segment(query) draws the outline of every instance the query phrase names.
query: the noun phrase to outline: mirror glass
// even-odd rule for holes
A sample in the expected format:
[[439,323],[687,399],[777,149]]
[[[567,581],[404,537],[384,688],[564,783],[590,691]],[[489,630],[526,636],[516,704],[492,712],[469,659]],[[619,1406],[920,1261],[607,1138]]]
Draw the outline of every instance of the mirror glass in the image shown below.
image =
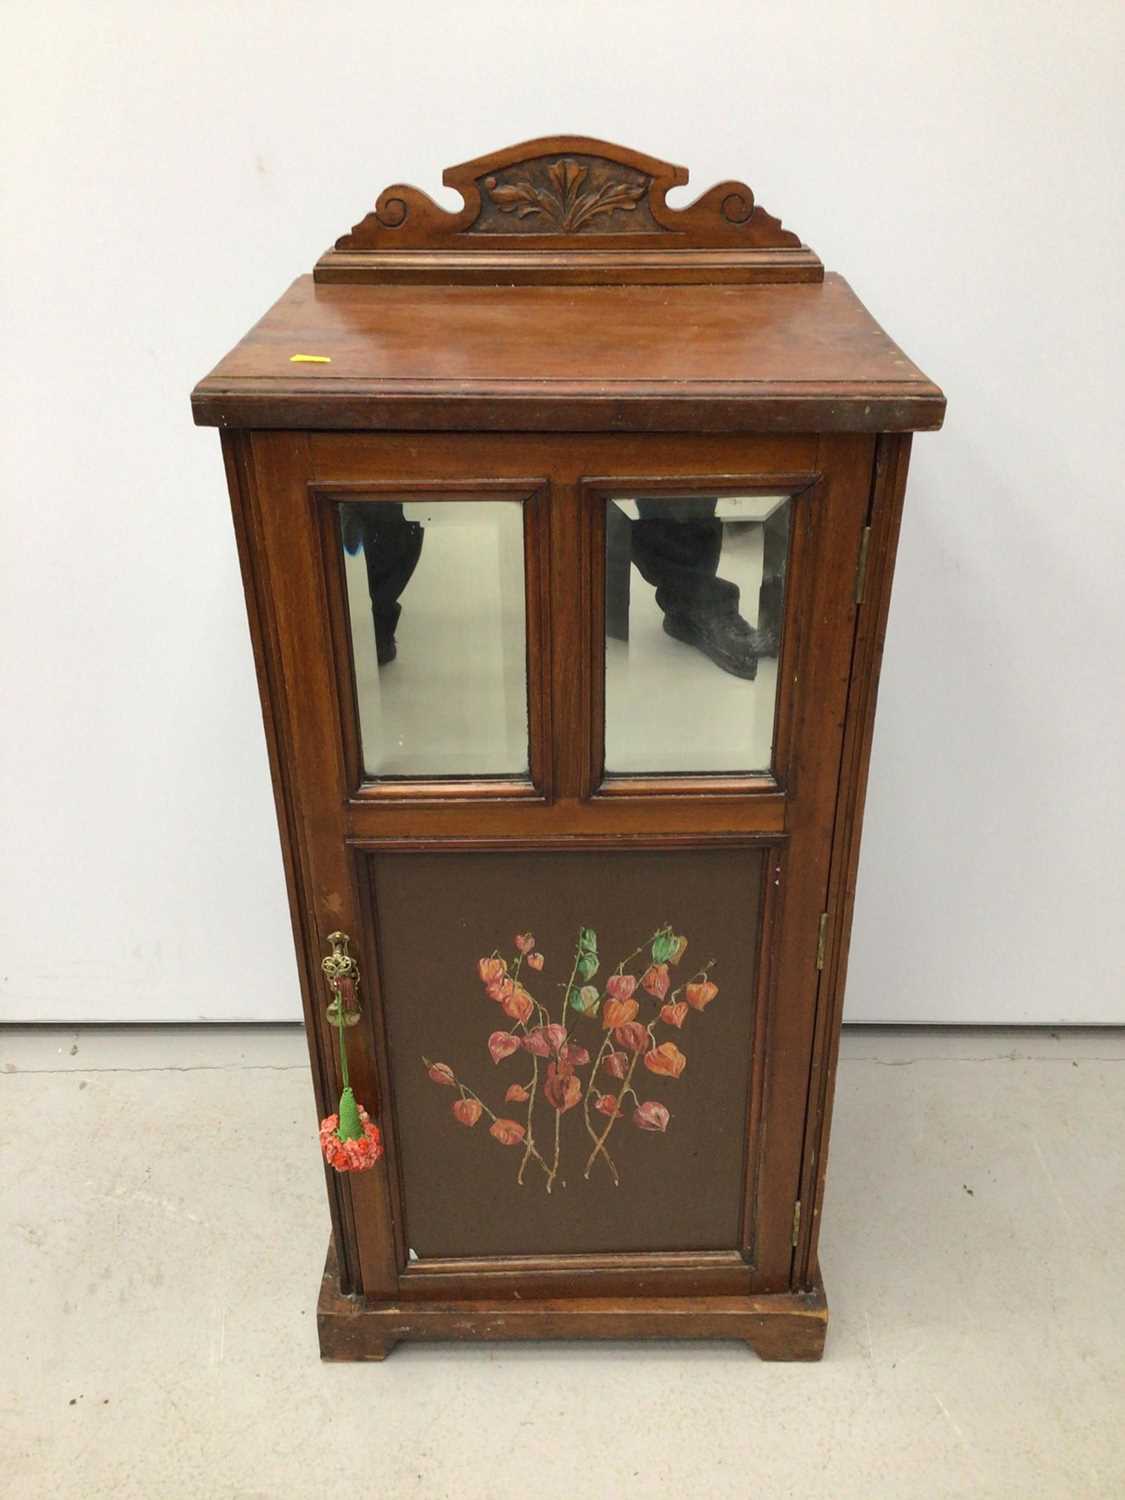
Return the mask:
[[716,495],[667,494],[613,498],[606,501],[606,600],[605,765],[607,774],[765,772],[771,766],[791,510],[789,494]]
[[523,529],[522,503],[513,499],[396,499],[341,501],[339,511],[364,769],[370,778],[454,777],[527,775],[529,763]]

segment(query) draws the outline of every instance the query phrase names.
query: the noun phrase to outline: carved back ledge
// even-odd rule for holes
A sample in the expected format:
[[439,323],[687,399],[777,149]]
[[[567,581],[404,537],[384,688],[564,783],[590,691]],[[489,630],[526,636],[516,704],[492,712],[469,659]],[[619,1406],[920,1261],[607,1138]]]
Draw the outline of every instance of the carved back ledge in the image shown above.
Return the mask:
[[458,212],[448,212],[417,188],[398,184],[385,189],[370,212],[321,257],[314,270],[317,283],[620,284],[683,282],[818,282],[824,278],[820,258],[755,201],[751,189],[741,182],[721,182],[682,210],[667,206],[667,191],[688,182],[688,169],[613,144],[581,136],[550,136],[513,146],[444,170],[442,182],[460,193],[465,206]]

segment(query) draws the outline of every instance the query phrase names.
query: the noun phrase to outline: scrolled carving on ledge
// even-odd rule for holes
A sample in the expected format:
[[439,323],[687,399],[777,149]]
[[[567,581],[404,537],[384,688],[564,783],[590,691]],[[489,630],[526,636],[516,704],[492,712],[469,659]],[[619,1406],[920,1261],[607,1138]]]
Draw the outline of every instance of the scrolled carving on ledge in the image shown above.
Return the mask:
[[727,193],[720,203],[720,212],[730,223],[743,223],[752,216],[754,208],[754,202],[752,193],[736,190]]
[[[370,279],[383,279],[387,269],[424,271],[427,279],[443,279],[441,269],[484,264],[478,257],[490,252],[508,268],[515,254],[580,252],[566,279],[581,280],[576,269],[590,250],[625,252],[611,261],[627,281],[630,259],[664,250],[680,252],[686,266],[693,252],[740,251],[723,263],[747,271],[724,279],[775,279],[816,280],[823,276],[820,262],[798,237],[756,203],[751,188],[736,180],[718,184],[682,210],[667,206],[667,192],[689,181],[686,169],[613,144],[579,136],[556,136],[523,143],[445,170],[442,182],[462,195],[463,208],[448,212],[419,189],[399,184],[384,189],[372,211],[339,240],[317,266],[318,279],[364,279],[364,265],[383,268]],[[428,252],[428,257],[399,256],[398,252]],[[533,264],[530,259],[515,262],[517,269]],[[461,279],[454,268],[448,279]]]
[[410,210],[405,194],[409,194],[414,190],[408,189],[404,190],[391,188],[384,191],[377,201],[373,216],[382,228],[393,230],[400,227],[406,219]]

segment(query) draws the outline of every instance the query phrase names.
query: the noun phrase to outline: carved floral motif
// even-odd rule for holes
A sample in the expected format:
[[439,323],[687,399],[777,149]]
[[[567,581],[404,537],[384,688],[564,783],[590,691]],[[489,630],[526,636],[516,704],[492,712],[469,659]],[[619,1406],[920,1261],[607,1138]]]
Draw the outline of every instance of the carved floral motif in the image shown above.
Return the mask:
[[589,168],[565,157],[550,164],[545,173],[549,185],[539,186],[529,174],[502,183],[493,175],[483,181],[496,207],[504,214],[514,214],[519,220],[539,215],[560,233],[576,233],[598,216],[620,211],[633,213],[649,187],[647,179],[638,183],[612,178],[582,190],[589,175]]

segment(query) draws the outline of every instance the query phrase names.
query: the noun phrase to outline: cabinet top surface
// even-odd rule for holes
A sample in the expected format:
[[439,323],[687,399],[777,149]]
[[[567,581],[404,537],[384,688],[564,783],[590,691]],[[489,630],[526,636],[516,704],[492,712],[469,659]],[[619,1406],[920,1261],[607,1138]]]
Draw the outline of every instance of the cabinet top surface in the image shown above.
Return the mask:
[[821,282],[753,285],[503,286],[318,283],[303,275],[192,393],[196,423],[231,428],[345,429],[879,431],[933,430],[941,426],[946,402],[940,390],[895,345],[840,276],[829,274]]

